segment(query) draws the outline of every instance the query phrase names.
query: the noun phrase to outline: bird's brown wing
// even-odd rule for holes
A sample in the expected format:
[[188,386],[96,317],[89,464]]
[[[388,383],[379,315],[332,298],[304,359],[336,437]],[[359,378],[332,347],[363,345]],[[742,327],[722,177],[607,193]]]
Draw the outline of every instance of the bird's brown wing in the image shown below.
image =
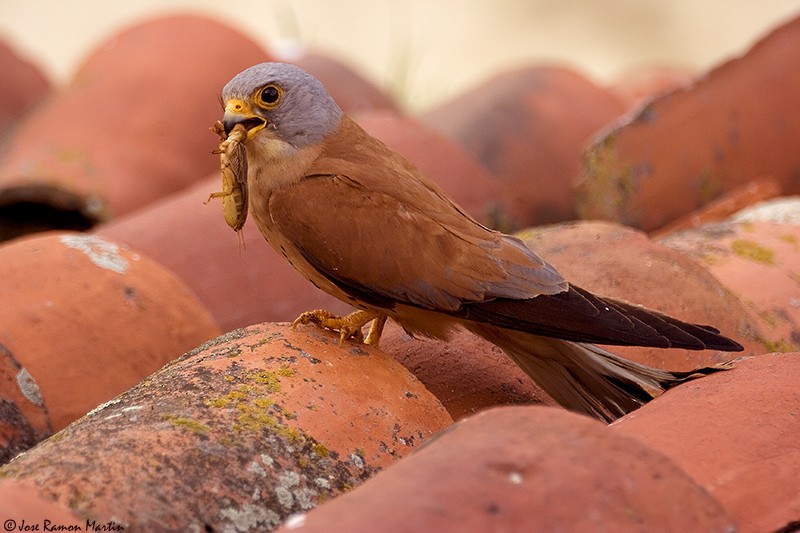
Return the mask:
[[688,323],[667,315],[634,304],[596,295],[571,284],[569,290],[555,295],[544,295],[531,300],[523,301],[502,298],[463,306],[461,316],[475,321],[488,323],[511,329],[578,342],[612,345],[628,345],[699,350],[712,349],[727,351],[742,351],[741,345],[722,335],[713,327]]
[[[455,312],[466,302],[478,302],[501,297],[516,299],[565,291],[566,284],[557,272],[516,239],[484,228],[467,217],[452,213],[432,196],[435,192],[420,190],[413,203],[407,203],[389,194],[366,188],[363,183],[343,174],[314,174],[291,186],[272,192],[269,202],[269,211],[275,226],[316,270],[346,293],[372,305],[390,308],[399,303],[447,312]],[[447,217],[454,219],[458,224],[448,223]],[[435,204],[428,211],[426,203]]]
[[714,328],[689,324],[644,308],[595,295],[567,283],[558,272],[516,238],[487,229],[463,212],[447,195],[404,160],[345,117],[339,136],[335,134],[303,180],[272,192],[268,207],[275,226],[318,272],[350,296],[379,307],[391,308],[398,303],[425,308],[516,330],[580,342],[667,347],[741,349],[739,345],[722,336]]
[[544,285],[558,279],[552,270],[518,240],[473,225],[467,218],[453,227],[391,196],[364,189],[362,185],[342,175],[317,175],[271,194],[269,209],[275,224],[317,272],[349,295],[365,303],[390,309],[397,303],[439,311],[458,317],[521,331],[574,341],[603,344],[731,350],[741,349],[738,344],[720,335],[714,328],[692,324],[628,303],[597,296],[576,286]]

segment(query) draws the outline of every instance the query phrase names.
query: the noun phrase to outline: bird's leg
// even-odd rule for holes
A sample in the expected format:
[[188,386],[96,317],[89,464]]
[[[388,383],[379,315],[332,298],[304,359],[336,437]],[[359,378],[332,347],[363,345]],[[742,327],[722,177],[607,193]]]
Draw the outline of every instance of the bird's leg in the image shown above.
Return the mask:
[[[363,341],[368,344],[377,344],[385,322],[386,317],[377,312],[361,310],[353,312],[345,316],[339,316],[322,309],[319,309],[302,313],[292,324],[292,330],[299,324],[306,324],[313,323],[325,328],[340,332],[339,344],[351,338],[359,342]],[[371,327],[366,341],[364,341],[363,333],[361,328],[369,322],[375,320]]]
[[387,319],[387,315],[380,315],[374,319],[371,325],[367,336],[363,343],[377,347],[379,342]]

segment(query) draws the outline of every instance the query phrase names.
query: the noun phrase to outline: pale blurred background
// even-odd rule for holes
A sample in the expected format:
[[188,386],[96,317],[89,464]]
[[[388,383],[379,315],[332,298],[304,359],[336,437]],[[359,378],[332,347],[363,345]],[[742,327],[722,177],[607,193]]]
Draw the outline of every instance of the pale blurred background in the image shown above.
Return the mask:
[[138,0],[134,2],[103,0],[0,0],[0,36],[12,42],[18,49],[45,69],[57,83],[66,81],[84,56],[101,40],[122,27],[159,14],[187,11],[211,15],[238,28],[273,51],[289,58],[305,49],[322,51],[345,60],[396,97],[409,111],[419,110],[443,100],[501,70],[525,63],[558,63],[573,67],[600,83],[610,83],[634,67],[656,65],[687,67],[700,71],[745,51],[758,37],[800,11],[799,0],[491,0],[379,0],[370,2],[351,0]]

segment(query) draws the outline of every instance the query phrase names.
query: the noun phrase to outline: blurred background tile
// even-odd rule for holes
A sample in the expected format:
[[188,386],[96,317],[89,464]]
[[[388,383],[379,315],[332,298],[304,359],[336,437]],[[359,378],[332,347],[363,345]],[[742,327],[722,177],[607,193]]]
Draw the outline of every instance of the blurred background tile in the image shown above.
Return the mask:
[[672,65],[701,71],[747,49],[757,38],[798,11],[797,0],[731,0],[723,4],[712,2],[641,0],[607,0],[599,3],[580,0],[533,0],[461,1],[456,10],[448,0],[408,0],[366,3],[355,0],[338,1],[240,0],[233,5],[215,0],[141,0],[137,2],[98,2],[94,0],[43,1],[5,0],[0,4],[0,31],[57,79],[65,80],[74,72],[74,66],[101,40],[120,27],[147,17],[188,9],[213,16],[246,32],[265,47],[288,56],[297,56],[308,48],[323,50],[344,60],[394,93],[410,109],[419,110],[450,97],[494,73],[526,63],[543,61],[568,65],[607,83],[638,65]]

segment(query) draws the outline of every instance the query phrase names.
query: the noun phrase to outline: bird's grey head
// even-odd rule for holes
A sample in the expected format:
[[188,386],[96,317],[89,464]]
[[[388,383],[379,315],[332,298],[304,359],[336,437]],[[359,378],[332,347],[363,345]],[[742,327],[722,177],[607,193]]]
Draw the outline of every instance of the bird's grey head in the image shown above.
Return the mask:
[[222,92],[222,99],[225,109],[223,124],[227,134],[239,122],[248,130],[248,139],[258,135],[272,136],[299,149],[318,143],[339,125],[343,112],[328,93],[320,81],[300,68],[286,63],[269,62],[259,64],[242,71],[225,85]]

